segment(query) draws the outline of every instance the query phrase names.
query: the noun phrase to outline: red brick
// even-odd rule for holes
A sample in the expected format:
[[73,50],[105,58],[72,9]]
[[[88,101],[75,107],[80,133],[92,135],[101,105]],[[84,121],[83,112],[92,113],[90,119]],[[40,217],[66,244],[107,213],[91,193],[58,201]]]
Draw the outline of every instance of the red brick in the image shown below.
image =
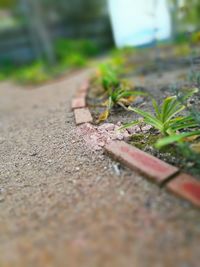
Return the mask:
[[82,83],[79,89],[80,92],[87,92],[89,88],[89,81],[86,81]]
[[133,146],[126,143],[122,141],[115,141],[105,147],[105,149],[109,154],[113,156],[113,158],[122,162],[126,165],[132,169],[137,170],[143,173],[153,180],[155,182],[159,184],[161,184],[172,175],[176,173],[179,169],[166,163],[138,149]]
[[78,98],[74,98],[72,101],[72,109],[81,108],[85,107],[86,106],[86,102],[84,97],[76,97]]
[[77,125],[85,123],[92,122],[93,120],[90,112],[88,108],[79,108],[81,109],[76,109],[74,110],[75,120]]
[[183,173],[181,173],[175,178],[167,184],[167,188],[172,192],[177,195],[189,201],[195,205],[199,207],[200,207],[200,182],[198,181],[190,175]]
[[76,98],[86,98],[87,94],[87,92],[82,91],[78,90],[76,93]]

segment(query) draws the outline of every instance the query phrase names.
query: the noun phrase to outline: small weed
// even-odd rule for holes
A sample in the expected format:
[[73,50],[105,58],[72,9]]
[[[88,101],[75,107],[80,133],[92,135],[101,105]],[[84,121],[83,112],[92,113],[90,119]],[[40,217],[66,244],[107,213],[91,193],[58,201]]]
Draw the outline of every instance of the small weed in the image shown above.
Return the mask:
[[98,122],[103,121],[105,121],[108,117],[112,108],[113,108],[116,106],[120,106],[125,109],[132,103],[133,103],[137,96],[146,95],[145,93],[139,91],[133,90],[131,90],[127,85],[125,81],[124,84],[122,82],[119,86],[119,87],[112,89],[113,88],[109,88],[108,93],[108,100],[103,104],[106,106],[106,110],[99,116]]
[[110,64],[101,64],[98,71],[98,78],[99,82],[102,86],[103,88],[106,92],[111,89],[116,88],[120,85],[120,81],[119,72]]

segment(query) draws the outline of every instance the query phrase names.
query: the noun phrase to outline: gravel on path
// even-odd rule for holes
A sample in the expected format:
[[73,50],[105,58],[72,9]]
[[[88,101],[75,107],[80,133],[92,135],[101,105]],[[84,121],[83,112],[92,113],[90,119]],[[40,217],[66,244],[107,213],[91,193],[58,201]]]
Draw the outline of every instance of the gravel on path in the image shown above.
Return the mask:
[[71,98],[80,83],[89,75],[90,71],[84,71],[62,81],[34,89],[26,89],[7,82],[0,84],[0,267],[152,267],[198,267],[200,260],[199,246],[200,240],[200,213],[187,203],[174,197],[146,180],[138,174],[130,171],[109,159],[101,150],[97,151],[89,150],[75,127],[73,114],[70,109]]

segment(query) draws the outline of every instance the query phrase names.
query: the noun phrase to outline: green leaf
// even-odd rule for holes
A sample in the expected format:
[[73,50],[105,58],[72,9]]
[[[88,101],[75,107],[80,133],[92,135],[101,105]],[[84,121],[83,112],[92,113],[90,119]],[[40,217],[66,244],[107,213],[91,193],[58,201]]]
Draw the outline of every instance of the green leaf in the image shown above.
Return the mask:
[[177,114],[182,111],[185,107],[178,102],[176,96],[170,96],[172,97],[167,97],[164,101],[162,107],[162,112],[161,110],[162,115],[162,119],[163,123],[165,123],[167,122]]
[[174,102],[174,99],[177,97],[171,96],[166,98],[165,98],[161,107],[161,118],[163,122],[166,120],[168,112],[169,112]]
[[155,99],[153,97],[152,100],[152,104],[154,108],[156,115],[157,118],[160,119],[161,119],[161,116],[160,109]]
[[176,120],[176,118],[170,121],[170,127],[174,129],[175,131],[187,128],[191,128],[199,126],[198,125],[198,124],[194,119],[192,116],[185,116],[187,117],[177,118]]
[[135,112],[143,117],[145,122],[148,124],[149,124],[161,131],[162,131],[163,126],[161,122],[157,118],[153,116],[149,113],[136,108],[129,107],[128,109]]
[[137,120],[133,121],[129,123],[125,124],[119,128],[119,130],[123,130],[131,127],[136,125],[140,124],[141,121],[140,120]]
[[162,138],[163,139],[159,139],[155,145],[155,147],[159,149],[165,146],[173,143],[182,141],[184,138],[197,135],[200,135],[200,131],[195,131],[191,132],[188,132],[174,135]]
[[192,88],[191,91],[190,91],[184,95],[183,100],[186,100],[192,96],[196,93],[198,93],[199,89],[197,88]]

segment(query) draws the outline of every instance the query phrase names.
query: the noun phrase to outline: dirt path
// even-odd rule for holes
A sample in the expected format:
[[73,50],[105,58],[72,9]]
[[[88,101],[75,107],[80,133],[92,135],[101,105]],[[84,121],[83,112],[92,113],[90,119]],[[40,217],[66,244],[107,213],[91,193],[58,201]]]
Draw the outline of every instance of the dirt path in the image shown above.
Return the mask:
[[185,202],[177,199],[144,179],[136,173],[131,172],[127,169],[121,169],[120,176],[115,173],[114,163],[100,152],[87,151],[83,141],[78,137],[74,123],[73,115],[70,109],[70,100],[78,85],[89,73],[83,72],[68,79],[36,89],[24,89],[8,83],[0,83],[0,267],[128,267],[198,267],[200,260],[199,246],[200,240],[200,213]]

